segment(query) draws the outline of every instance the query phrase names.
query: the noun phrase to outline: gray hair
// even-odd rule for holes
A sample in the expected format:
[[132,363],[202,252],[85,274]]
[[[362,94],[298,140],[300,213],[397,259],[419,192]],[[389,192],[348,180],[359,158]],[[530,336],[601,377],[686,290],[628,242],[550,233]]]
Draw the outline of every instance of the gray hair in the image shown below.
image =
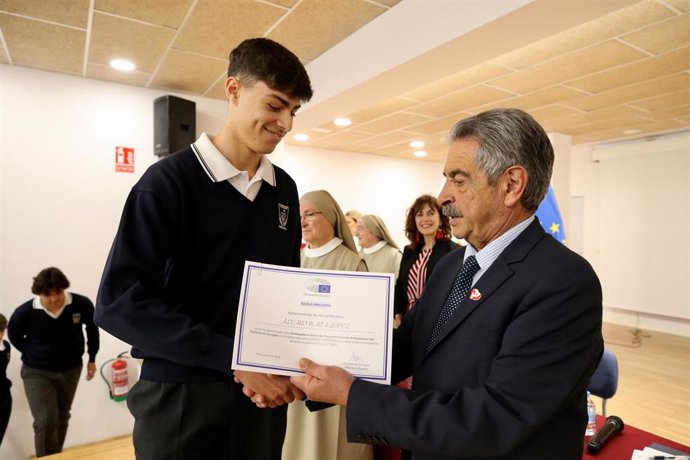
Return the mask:
[[449,142],[470,137],[480,143],[475,159],[477,166],[486,175],[489,185],[495,185],[499,176],[511,166],[519,165],[525,168],[528,174],[526,188],[521,200],[523,207],[530,211],[536,210],[547,193],[552,173],[554,158],[553,148],[547,134],[534,118],[520,109],[509,108],[489,110],[458,122],[452,128],[449,135]]

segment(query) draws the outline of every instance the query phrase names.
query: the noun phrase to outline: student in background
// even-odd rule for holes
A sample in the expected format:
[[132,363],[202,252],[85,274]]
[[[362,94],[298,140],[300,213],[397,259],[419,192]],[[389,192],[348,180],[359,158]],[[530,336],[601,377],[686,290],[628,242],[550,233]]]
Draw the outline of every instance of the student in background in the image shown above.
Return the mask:
[[[152,165],[131,190],[103,274],[97,300],[96,319],[101,327],[132,346],[132,357],[144,359],[140,378],[128,394],[128,406],[135,419],[133,437],[137,459],[280,459],[286,427],[286,404],[303,396],[286,377],[240,371],[232,373],[231,366],[238,303],[245,260],[299,267],[300,231],[299,206],[296,182],[283,170],[270,163],[268,156],[291,128],[296,111],[313,96],[309,77],[297,56],[275,41],[256,37],[244,41],[230,53],[225,89],[228,100],[227,120],[218,135],[202,134],[194,144]],[[271,410],[258,409],[242,393],[242,386],[267,396]]]
[[94,306],[87,297],[67,291],[70,284],[66,276],[58,268],[50,267],[42,270],[34,279],[31,290],[35,297],[18,307],[11,316],[8,328],[8,336],[13,345],[21,354],[22,363],[21,375],[33,420],[36,456],[40,457],[61,452],[65,439],[73,400],[82,370],[85,345],[84,328],[87,336],[88,359],[86,380],[91,380],[96,372],[95,358],[99,348],[99,332],[93,320]]
[[7,320],[5,316],[0,313],[0,444],[1,446],[10,417],[12,405],[11,390],[10,392],[11,383],[6,374],[8,364],[10,360],[11,348],[9,343],[4,337],[7,326]]

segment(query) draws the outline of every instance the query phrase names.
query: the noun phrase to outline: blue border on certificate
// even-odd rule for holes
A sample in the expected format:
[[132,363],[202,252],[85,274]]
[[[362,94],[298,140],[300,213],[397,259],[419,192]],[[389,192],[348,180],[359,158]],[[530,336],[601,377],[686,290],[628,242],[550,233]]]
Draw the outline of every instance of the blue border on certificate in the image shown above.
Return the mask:
[[[248,291],[247,287],[254,272],[260,272],[264,270],[275,272],[295,273],[294,267],[279,268],[269,267],[263,264],[247,261],[247,276],[241,288],[244,293],[242,300],[241,298],[242,314],[240,320],[239,337],[236,363],[244,366],[256,368],[257,372],[262,371],[268,371],[278,369],[300,373],[304,373],[300,368],[273,366],[268,366],[256,363],[241,360],[245,317]],[[329,272],[301,269],[298,271],[306,276],[322,275],[322,276],[346,278],[361,278],[382,279],[386,280],[386,293],[387,307],[385,311],[385,316],[386,332],[390,326],[390,310],[392,303],[390,300],[391,277],[387,276],[372,274],[367,272],[360,272],[356,275],[347,273]],[[386,333],[384,337],[383,375],[374,376],[353,374],[354,377],[365,379],[371,381],[379,381],[386,382],[388,379],[388,368],[386,361],[390,344],[389,339],[390,334]]]

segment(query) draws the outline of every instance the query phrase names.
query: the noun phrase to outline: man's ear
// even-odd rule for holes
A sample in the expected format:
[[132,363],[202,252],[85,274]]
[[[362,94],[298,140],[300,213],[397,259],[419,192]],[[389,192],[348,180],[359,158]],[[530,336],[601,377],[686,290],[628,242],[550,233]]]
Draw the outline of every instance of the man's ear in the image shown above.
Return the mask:
[[231,76],[226,79],[225,84],[225,94],[229,101],[235,100],[238,98],[240,86],[240,81],[235,77]]
[[505,194],[504,203],[509,207],[519,204],[526,187],[528,179],[528,172],[521,166],[516,165],[509,168],[504,172],[502,184],[503,190],[502,190]]

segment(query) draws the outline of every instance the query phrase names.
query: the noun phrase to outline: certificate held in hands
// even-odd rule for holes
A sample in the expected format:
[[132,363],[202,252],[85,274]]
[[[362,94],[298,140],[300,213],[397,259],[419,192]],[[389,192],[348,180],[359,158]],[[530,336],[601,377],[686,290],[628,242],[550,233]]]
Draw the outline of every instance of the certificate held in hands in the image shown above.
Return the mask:
[[344,368],[356,377],[378,383],[390,383],[392,325],[394,281],[392,274],[305,269],[272,265],[246,261],[239,304],[232,364],[231,369],[292,376],[303,374],[298,365],[299,358],[305,357],[324,365],[334,365]]

